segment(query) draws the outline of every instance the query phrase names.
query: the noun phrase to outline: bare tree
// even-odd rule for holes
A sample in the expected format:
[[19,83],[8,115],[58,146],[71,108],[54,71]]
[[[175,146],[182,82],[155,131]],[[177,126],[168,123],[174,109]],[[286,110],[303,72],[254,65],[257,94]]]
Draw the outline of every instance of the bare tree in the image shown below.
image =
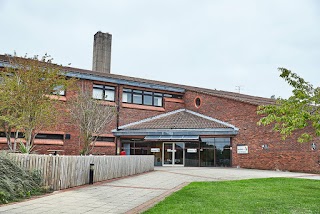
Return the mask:
[[80,138],[82,142],[82,149],[80,153],[84,155],[88,155],[92,150],[98,137],[105,133],[107,125],[111,122],[116,113],[116,108],[113,106],[103,104],[100,100],[92,99],[92,92],[88,90],[80,90],[78,95],[70,101],[69,106],[71,118],[72,120],[78,127],[80,131]]

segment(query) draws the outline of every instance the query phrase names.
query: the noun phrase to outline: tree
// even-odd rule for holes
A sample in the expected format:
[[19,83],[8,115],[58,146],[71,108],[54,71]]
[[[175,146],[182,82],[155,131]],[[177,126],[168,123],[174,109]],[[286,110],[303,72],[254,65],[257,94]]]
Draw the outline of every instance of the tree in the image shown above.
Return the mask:
[[[55,125],[58,120],[58,115],[61,115],[61,111],[58,112],[59,104],[56,99],[52,99],[51,95],[57,93],[73,83],[74,80],[70,79],[66,79],[66,77],[62,71],[61,67],[52,63],[52,59],[49,55],[45,55],[40,59],[36,56],[32,58],[28,58],[27,56],[22,57],[12,56],[14,57],[8,56],[9,65],[5,69],[0,75],[1,80],[0,89],[0,119],[3,125],[7,127],[6,132],[6,136],[11,135],[11,129],[20,130],[24,133],[24,137],[26,142],[25,147],[29,153],[32,147],[33,149],[33,141],[39,130],[45,128],[49,128]],[[7,138],[9,149],[13,149],[9,141],[11,137]]]
[[[289,70],[284,68],[279,68],[280,73],[281,71],[280,77],[284,79],[289,85],[293,87],[292,95],[287,99],[277,98],[275,105],[258,106],[258,114],[265,115],[259,120],[258,125],[265,125],[274,124],[273,129],[281,134],[282,138],[284,139],[291,135],[298,130],[303,130],[303,132],[298,138],[298,142],[307,142],[312,140],[314,136],[320,136],[320,87],[315,87],[296,74]],[[311,132],[303,128],[310,127]]]
[[70,101],[69,106],[71,118],[74,123],[78,126],[80,133],[80,139],[82,142],[82,150],[79,152],[84,155],[88,155],[92,150],[98,137],[102,135],[105,131],[107,126],[112,120],[116,113],[116,108],[113,106],[106,105],[100,101],[92,98],[92,93],[88,90],[79,90],[79,94],[75,98]]

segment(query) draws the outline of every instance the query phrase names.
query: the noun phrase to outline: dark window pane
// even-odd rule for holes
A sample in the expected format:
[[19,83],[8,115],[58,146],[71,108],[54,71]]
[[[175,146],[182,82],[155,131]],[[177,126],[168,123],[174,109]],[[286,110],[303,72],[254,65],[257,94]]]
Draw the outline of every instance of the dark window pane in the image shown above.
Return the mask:
[[175,98],[182,99],[182,95],[177,95],[173,94],[172,97]]
[[59,134],[40,134],[42,133],[38,134],[35,136],[35,139],[58,139],[63,140],[63,136],[65,135]]
[[150,92],[144,91],[144,94],[148,95],[152,95],[152,92]]
[[98,141],[113,142],[114,142],[114,137],[104,137],[100,136],[95,140]]
[[201,101],[200,98],[196,98],[195,103],[196,107],[199,107],[201,105]]
[[[18,138],[23,138],[24,137],[24,133],[20,132],[18,134]],[[15,138],[16,134],[16,132],[11,132],[10,135],[11,138]],[[6,133],[4,132],[0,132],[0,137],[6,137]]]
[[140,90],[133,90],[133,94],[134,93],[142,94],[142,91]]

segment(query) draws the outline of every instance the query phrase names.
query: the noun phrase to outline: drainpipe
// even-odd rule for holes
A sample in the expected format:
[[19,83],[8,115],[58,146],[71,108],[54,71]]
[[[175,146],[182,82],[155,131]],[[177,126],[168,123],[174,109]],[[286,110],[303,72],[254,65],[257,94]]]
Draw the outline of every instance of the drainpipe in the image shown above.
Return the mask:
[[[117,105],[116,109],[117,107],[116,114],[116,129],[117,131],[119,130],[119,126],[120,110],[120,86],[121,85],[117,84]],[[116,139],[116,148],[115,155],[119,155],[120,153],[120,137],[117,136]]]
[[120,87],[118,83],[117,86],[117,112],[116,127],[117,132],[119,129],[119,122],[120,108]]

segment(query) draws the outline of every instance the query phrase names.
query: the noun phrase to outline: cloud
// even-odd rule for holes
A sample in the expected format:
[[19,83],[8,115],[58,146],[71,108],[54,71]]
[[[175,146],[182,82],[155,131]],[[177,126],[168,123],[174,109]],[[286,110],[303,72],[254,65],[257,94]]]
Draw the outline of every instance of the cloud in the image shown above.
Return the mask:
[[[316,81],[320,55],[319,28],[319,1],[285,0],[281,1],[227,0],[205,0],[201,1],[181,0],[171,1],[167,0],[157,1],[138,0],[134,1],[125,0],[113,1],[65,1],[61,0],[51,1],[18,1],[2,1],[0,19],[4,21],[1,27],[6,30],[0,35],[1,41],[6,41],[2,46],[2,51],[12,53],[14,49],[19,53],[41,54],[48,52],[55,58],[57,63],[67,64],[71,62],[73,66],[87,69],[91,69],[93,35],[98,31],[109,32],[113,34],[112,54],[112,72],[128,75],[231,91],[235,91],[235,85],[243,85],[243,92],[254,95],[269,97],[273,94],[277,96],[289,96],[290,89],[278,76],[277,67],[286,67],[297,72],[308,80]],[[319,86],[319,81],[313,83]]]

